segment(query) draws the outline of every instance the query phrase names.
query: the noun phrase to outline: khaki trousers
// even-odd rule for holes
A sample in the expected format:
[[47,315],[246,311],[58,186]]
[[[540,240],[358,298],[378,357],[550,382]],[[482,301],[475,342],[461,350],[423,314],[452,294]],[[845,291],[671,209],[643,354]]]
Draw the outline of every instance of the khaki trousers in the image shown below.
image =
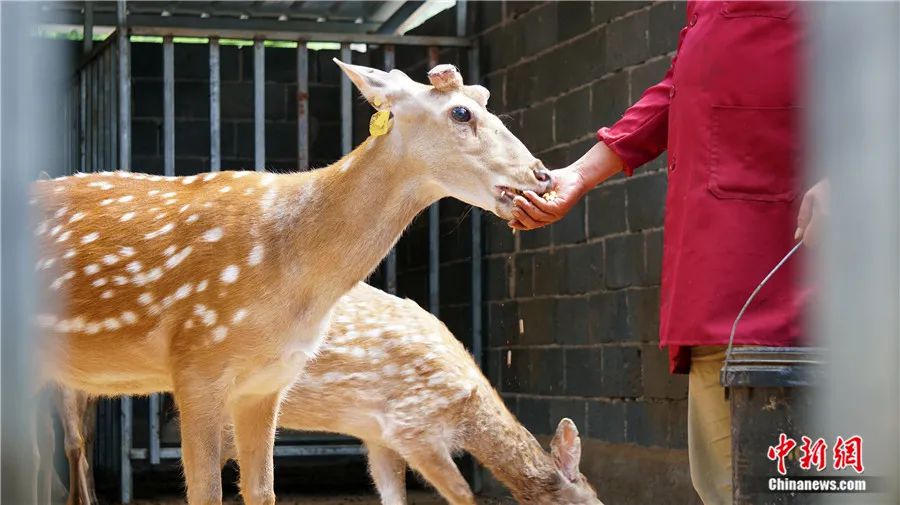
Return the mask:
[[691,478],[694,488],[705,505],[732,505],[731,422],[729,402],[725,400],[724,389],[720,384],[719,377],[725,354],[725,346],[699,346],[692,348],[691,366],[689,375],[688,404],[688,446]]

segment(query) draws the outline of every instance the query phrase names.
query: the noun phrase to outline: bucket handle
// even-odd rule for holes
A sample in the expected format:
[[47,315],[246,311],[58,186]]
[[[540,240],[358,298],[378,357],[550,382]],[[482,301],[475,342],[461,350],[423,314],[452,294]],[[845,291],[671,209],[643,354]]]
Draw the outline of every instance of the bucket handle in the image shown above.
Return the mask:
[[800,241],[788,252],[757,286],[748,298],[735,319],[732,326],[722,372],[725,373],[728,367],[730,361],[733,348],[733,343],[737,327],[747,308],[762,288],[770,279],[800,248],[803,244],[803,241]]

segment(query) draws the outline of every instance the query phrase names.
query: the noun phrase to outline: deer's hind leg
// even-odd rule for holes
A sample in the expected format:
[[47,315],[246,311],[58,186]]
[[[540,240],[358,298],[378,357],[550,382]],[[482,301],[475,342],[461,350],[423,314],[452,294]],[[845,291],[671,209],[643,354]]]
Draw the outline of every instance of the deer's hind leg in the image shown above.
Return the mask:
[[372,477],[381,500],[382,505],[406,505],[406,486],[405,482],[406,464],[402,457],[393,450],[376,443],[366,442],[369,472]]
[[100,502],[99,501],[96,494],[96,487],[94,479],[94,453],[93,448],[96,435],[97,398],[88,396],[85,408],[86,408],[83,418],[83,435],[84,451],[86,456],[87,466],[85,486],[89,493],[87,503],[92,505]]
[[62,423],[65,442],[65,448],[69,471],[69,495],[67,501],[67,505],[91,505],[96,502],[94,495],[93,482],[87,456],[88,446],[86,445],[85,434],[87,430],[94,431],[93,427],[86,426],[86,414],[89,407],[93,407],[93,403],[85,393],[60,385],[58,393],[58,403],[57,407]]
[[442,446],[424,447],[424,445],[409,453],[404,455],[411,468],[420,474],[452,505],[475,505],[474,495],[452,458],[449,450]]
[[29,436],[32,437],[34,456],[33,467],[34,485],[32,503],[39,505],[50,505],[52,501],[52,492],[55,474],[54,455],[56,436],[52,415],[53,408],[50,396],[52,391],[45,389],[37,398],[34,423],[30,428]]

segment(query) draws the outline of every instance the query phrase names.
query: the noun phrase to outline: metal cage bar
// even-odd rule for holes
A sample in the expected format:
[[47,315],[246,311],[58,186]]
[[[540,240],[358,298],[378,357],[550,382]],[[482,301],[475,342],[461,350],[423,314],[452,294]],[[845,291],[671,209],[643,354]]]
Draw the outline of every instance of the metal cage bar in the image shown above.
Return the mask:
[[84,111],[83,113],[85,118],[83,136],[84,134],[84,148],[85,170],[90,172],[93,168],[92,151],[92,124],[93,120],[92,113],[92,106],[91,102],[92,98],[92,76],[90,66],[83,67],[83,92],[85,97],[84,102]]
[[257,171],[264,171],[266,158],[265,147],[265,49],[263,40],[254,40],[254,51],[254,132],[255,136],[254,161],[254,169]]
[[78,98],[79,98],[78,115],[79,121],[78,144],[78,149],[79,167],[78,171],[83,172],[87,172],[87,140],[86,136],[87,122],[86,106],[87,102],[87,95],[86,72],[85,68],[79,71]]
[[166,36],[163,42],[163,103],[164,163],[164,176],[175,176],[175,149],[174,88],[174,41],[172,36]]
[[111,168],[123,169],[119,165],[118,152],[119,140],[117,134],[119,130],[119,118],[118,114],[119,92],[118,87],[119,75],[117,65],[117,60],[115,50],[115,45],[109,45],[107,50],[108,54],[108,69],[110,93],[108,98],[110,106],[108,113],[108,120],[111,127],[111,131],[109,136],[110,144],[110,158],[109,162]]
[[[473,43],[467,38],[442,36],[388,35],[352,33],[307,32],[303,31],[304,39],[322,42],[376,44],[387,44],[413,46],[469,47]],[[167,27],[135,25],[132,29],[132,34],[141,35],[159,36],[170,35],[178,37],[207,37],[212,33],[224,38],[252,40],[257,38],[276,41],[297,41],[298,31],[270,29],[260,30],[238,28],[234,29],[208,29],[178,26]],[[157,20],[165,20],[165,17],[156,17]],[[285,25],[282,21],[278,25]]]
[[117,29],[118,71],[119,76],[118,83],[118,90],[119,98],[118,102],[119,116],[118,121],[119,141],[119,170],[131,172],[131,138],[131,81],[130,42],[128,37],[126,21],[126,9],[125,0],[117,0],[117,14],[118,20]]
[[150,395],[149,400],[148,418],[149,432],[149,457],[151,464],[160,464],[161,443],[160,438],[160,410],[161,396],[158,392]]
[[95,153],[94,156],[94,168],[97,170],[105,170],[108,168],[104,164],[103,158],[104,138],[103,134],[104,130],[104,122],[103,120],[105,112],[103,90],[104,77],[100,56],[91,63],[94,70],[94,85],[97,98],[95,113],[95,117],[96,123],[94,131],[96,136],[94,144]]
[[221,119],[220,96],[220,51],[219,40],[216,36],[209,39],[209,85],[210,107],[210,170],[216,172],[221,170]]
[[[131,77],[130,44],[127,28],[127,9],[125,0],[117,0],[117,34],[118,112],[118,123],[119,169],[130,173],[131,149]],[[126,504],[131,502],[132,478],[132,470],[130,456],[132,441],[132,401],[130,397],[123,397],[120,401],[120,501]]]
[[[174,85],[175,81],[174,68],[174,41],[172,36],[166,36],[163,42],[163,70],[164,102],[164,174],[171,177],[175,175],[175,106]],[[155,465],[160,463],[161,442],[160,437],[160,409],[161,397],[159,393],[150,394],[148,408],[149,444],[149,457],[150,463]]]
[[70,174],[70,159],[69,155],[70,141],[71,141],[70,136],[71,130],[69,122],[71,113],[69,105],[69,101],[71,93],[68,92],[60,98],[60,103],[58,104],[62,111],[63,115],[62,121],[63,129],[60,133],[62,134],[63,148],[63,164],[66,175]]
[[98,59],[98,63],[102,77],[101,82],[101,104],[102,108],[101,119],[102,130],[101,135],[101,164],[104,170],[110,170],[114,168],[111,158],[110,151],[111,144],[109,137],[112,131],[108,120],[109,116],[109,111],[112,105],[109,100],[110,92],[111,79],[108,67],[108,62],[110,58],[108,52],[103,52]]
[[[208,18],[192,15],[181,15],[177,10],[170,16],[138,12],[129,16],[133,35],[189,37],[207,37],[213,34],[222,38],[252,40],[257,38],[278,41],[296,41],[299,33],[303,33],[305,39],[323,42],[344,43],[387,44],[417,46],[434,45],[448,47],[468,47],[472,42],[466,38],[451,36],[395,35],[391,34],[365,33],[378,26],[369,22],[348,24],[343,22],[291,20],[278,20],[273,17],[267,19],[255,17],[240,19],[230,14],[222,15],[214,14]],[[74,9],[48,9],[41,13],[41,21],[48,24],[79,25],[84,22],[82,14]],[[114,14],[99,8],[94,14],[94,25],[109,26],[115,24]]]
[[[340,93],[341,113],[341,151],[342,155],[346,155],[352,150],[352,86],[349,78],[342,71]],[[342,43],[340,52],[341,60],[346,63],[352,63],[352,53],[349,43]]]
[[[482,246],[481,242],[482,236],[482,212],[480,208],[473,207],[470,216],[471,222],[472,250],[471,271],[472,283],[471,302],[472,338],[471,351],[476,362],[480,367],[483,363],[482,318]],[[478,57],[478,48],[471,48],[468,56],[471,82],[480,83],[480,77],[477,67]]]
[[123,504],[127,504],[131,502],[132,492],[132,467],[131,462],[132,440],[132,398],[124,395],[120,400],[120,474],[120,500]]
[[71,87],[66,93],[62,104],[65,109],[65,115],[64,122],[65,128],[63,132],[65,144],[64,159],[66,174],[71,174],[73,170],[72,161],[73,160],[72,151],[73,133],[72,122],[73,117],[72,104],[73,93]]
[[103,90],[101,82],[100,67],[99,62],[95,59],[90,65],[92,77],[91,88],[91,92],[94,97],[94,103],[91,111],[94,116],[92,127],[94,137],[91,143],[93,162],[92,170],[102,170],[103,168],[100,159],[100,152],[103,147],[101,139],[103,111],[101,100],[103,97]]
[[93,47],[94,10],[92,2],[85,2],[84,10],[83,31],[83,36],[82,49],[84,54],[88,54],[92,51]]
[[97,58],[96,64],[100,75],[100,167],[104,170],[108,170],[112,167],[109,162],[109,123],[105,120],[109,115],[109,74],[106,69],[106,61],[107,53],[102,53]]
[[110,170],[114,168],[112,163],[110,150],[111,144],[109,138],[111,131],[110,124],[108,120],[111,104],[109,100],[111,77],[108,69],[109,51],[100,54],[97,62],[102,76],[101,81],[101,103],[102,111],[100,116],[102,128],[101,137],[101,165],[104,170]]
[[96,65],[91,64],[86,67],[88,87],[89,102],[88,113],[88,160],[89,170],[96,171],[98,166],[96,157],[97,153],[97,144],[98,136],[97,132],[98,124],[97,82],[98,78]]
[[298,44],[296,57],[297,71],[297,89],[296,96],[297,118],[297,168],[300,170],[309,170],[309,164],[309,60],[308,48],[305,41],[301,40]]
[[97,98],[96,118],[97,124],[95,131],[96,135],[96,139],[95,168],[99,170],[108,170],[108,166],[105,165],[104,153],[105,143],[105,102],[104,89],[105,77],[102,64],[102,54],[96,58],[92,64],[95,70],[95,83]]
[[[471,248],[471,307],[471,336],[470,351],[476,364],[480,369],[484,370],[483,345],[483,329],[482,240],[482,209],[473,206],[469,216],[470,222]],[[481,84],[481,78],[479,68],[479,47],[475,45],[468,49],[467,55],[469,74],[469,81],[475,84]],[[481,492],[483,485],[483,467],[472,457],[472,480],[471,485],[475,493]],[[465,30],[465,8],[460,8],[463,12],[462,19],[462,29]],[[465,0],[461,0],[457,5],[463,7],[465,6]]]
[[[439,249],[440,235],[440,202],[438,201],[431,205],[428,212],[428,224],[429,262],[428,271],[429,309],[432,314],[439,318],[440,310],[440,253]],[[428,68],[429,70],[438,64],[439,58],[439,48],[431,45],[428,49]]]
[[[277,457],[318,456],[348,456],[363,455],[367,453],[365,446],[358,444],[335,444],[333,445],[305,446],[301,445],[275,445],[273,454]],[[161,449],[160,454],[161,459],[181,459],[182,455],[181,449],[177,447],[167,447]],[[148,450],[141,448],[131,449],[131,459],[136,460],[144,460],[148,459]]]
[[[385,283],[387,292],[393,294],[397,294],[397,255],[396,246],[391,248],[389,253],[385,260]],[[383,49],[383,65],[385,71],[389,71],[395,68],[395,46],[391,45],[386,45]]]

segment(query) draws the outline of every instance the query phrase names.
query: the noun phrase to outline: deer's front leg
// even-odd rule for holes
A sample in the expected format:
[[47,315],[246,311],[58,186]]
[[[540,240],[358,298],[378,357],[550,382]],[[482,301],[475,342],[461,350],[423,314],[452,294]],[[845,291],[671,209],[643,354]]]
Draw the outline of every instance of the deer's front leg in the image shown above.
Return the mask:
[[240,470],[240,491],[246,505],[271,505],[275,503],[274,482],[274,442],[278,412],[282,391],[266,395],[247,395],[235,398],[229,402],[230,411],[234,426],[234,443],[237,451],[237,459]]
[[175,392],[175,400],[180,413],[180,425],[182,445],[182,455],[187,488],[187,496],[189,505],[217,505],[222,503],[221,469],[220,464],[221,439],[224,422],[225,402],[225,391],[216,385],[214,381],[202,381],[199,374],[192,375],[190,370],[182,370],[180,382],[176,377]]
[[222,446],[220,462],[220,466],[224,467],[230,460],[235,460],[237,457],[233,434],[230,426],[223,429],[222,442]]
[[449,451],[442,447],[435,446],[431,447],[423,446],[404,455],[410,466],[419,473],[452,505],[476,505],[472,491],[453,460]]
[[369,470],[381,499],[382,505],[406,505],[407,501],[405,482],[406,463],[396,452],[386,447],[373,443],[366,442]]

